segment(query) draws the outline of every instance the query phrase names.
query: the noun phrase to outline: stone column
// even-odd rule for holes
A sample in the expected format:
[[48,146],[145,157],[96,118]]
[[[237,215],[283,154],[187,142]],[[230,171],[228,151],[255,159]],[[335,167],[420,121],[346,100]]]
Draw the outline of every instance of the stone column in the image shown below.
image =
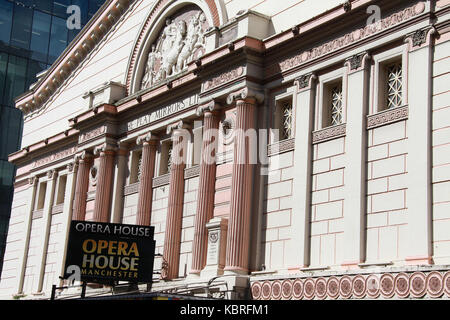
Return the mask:
[[351,94],[348,94],[347,106],[346,135],[346,150],[345,187],[344,244],[343,253],[344,253],[342,265],[349,268],[355,268],[360,263],[365,262],[366,242],[366,205],[367,201],[366,196],[367,174],[366,176],[367,146],[367,122],[369,86],[370,56],[366,53],[361,53],[349,59],[346,65],[349,67],[348,82],[348,89]]
[[111,201],[113,176],[114,176],[114,166],[115,148],[105,143],[103,146],[96,148],[94,153],[100,156],[100,160],[98,172],[98,177],[95,198],[94,212],[93,221],[100,222],[109,222],[110,216]]
[[29,186],[27,192],[27,196],[26,207],[25,211],[26,213],[24,221],[24,226],[25,236],[23,239],[23,243],[20,251],[21,255],[17,258],[19,259],[18,264],[18,274],[17,293],[22,295],[23,290],[25,271],[26,267],[30,241],[30,237],[32,224],[32,220],[33,210],[35,206],[35,202],[39,179],[36,177],[29,177]]
[[129,155],[129,151],[127,143],[121,143],[118,148],[116,160],[116,166],[114,178],[113,200],[112,207],[112,216],[111,221],[114,223],[121,223],[123,217],[124,195],[124,189],[127,171],[127,163]]
[[51,170],[47,172],[47,179],[48,177],[47,185],[46,196],[43,215],[43,231],[40,237],[40,244],[38,253],[39,261],[37,274],[38,278],[37,293],[41,293],[43,289],[43,284],[45,273],[45,267],[47,258],[48,244],[49,239],[51,222],[52,218],[52,211],[58,174],[57,170]]
[[170,280],[178,277],[180,253],[180,247],[182,224],[184,189],[184,172],[186,164],[186,156],[187,144],[189,132],[186,130],[187,126],[181,121],[168,126],[167,133],[172,135],[173,146],[172,153],[172,161],[170,173],[170,177],[169,194],[164,245],[163,260],[167,263],[167,267],[162,270],[162,275],[163,279]]
[[143,144],[142,151],[141,175],[140,179],[138,204],[136,222],[137,225],[150,226],[151,222],[152,201],[153,189],[153,180],[155,168],[156,153],[158,145],[158,141],[156,137],[150,133],[138,138],[136,143],[139,145]]
[[57,252],[58,258],[57,260],[56,275],[61,278],[64,274],[65,262],[68,238],[72,217],[71,213],[73,206],[73,202],[75,191],[76,182],[75,178],[77,175],[78,167],[75,163],[71,163],[67,165],[67,176],[63,210],[62,217],[63,215],[62,222],[63,234],[61,243],[57,244],[59,245]]
[[202,151],[201,153],[200,168],[199,185],[197,201],[197,211],[195,219],[195,225],[192,260],[191,274],[199,275],[206,263],[208,240],[208,231],[205,225],[213,218],[214,210],[215,182],[216,180],[216,158],[219,121],[219,114],[216,110],[217,106],[214,101],[207,105],[197,108],[197,116],[204,114]]
[[81,221],[85,220],[86,209],[87,193],[89,185],[89,174],[93,161],[93,155],[85,151],[81,154],[75,157],[75,161],[78,162],[78,167],[74,200],[72,220]]
[[315,81],[317,77],[315,74],[307,74],[296,79],[297,88],[295,124],[295,142],[294,161],[295,173],[293,181],[293,199],[291,235],[291,239],[288,243],[287,248],[289,269],[294,272],[301,268],[309,266],[310,260],[310,228],[311,206],[311,188],[312,180],[311,176],[312,166],[312,132],[314,129],[314,124]]
[[246,143],[247,136],[254,134],[250,131],[256,129],[256,105],[263,100],[263,96],[258,93],[253,93],[247,87],[237,94],[233,94],[228,97],[227,102],[229,104],[236,102],[236,122],[234,146],[234,156],[232,173],[231,200],[231,209],[228,230],[226,254],[226,263],[224,271],[229,274],[248,274],[249,270],[250,226],[253,180],[254,168],[257,163],[251,163],[250,159],[255,156],[250,154],[250,150],[255,148],[250,143],[256,143],[256,141]]
[[432,113],[433,39],[433,35],[437,31],[433,28],[419,30],[410,36],[410,51],[408,55],[408,65],[404,67],[408,69],[407,82],[407,102],[409,106],[408,133],[408,189],[407,193],[408,209],[408,240],[407,255],[405,259],[408,264],[432,264],[432,226],[433,222],[432,211]]

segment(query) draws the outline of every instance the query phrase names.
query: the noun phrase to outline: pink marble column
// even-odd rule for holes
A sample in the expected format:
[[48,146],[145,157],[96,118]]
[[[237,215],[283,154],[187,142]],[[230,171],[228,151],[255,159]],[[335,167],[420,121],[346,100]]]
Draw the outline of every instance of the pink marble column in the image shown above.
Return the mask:
[[100,222],[109,222],[110,217],[110,213],[112,194],[112,184],[114,176],[114,167],[115,151],[111,149],[108,145],[96,148],[95,153],[100,155],[100,160],[99,167],[97,175],[98,175],[96,191],[95,198],[93,221]]
[[92,165],[93,160],[93,156],[87,152],[83,152],[81,155],[77,156],[75,161],[78,161],[78,165],[76,185],[74,199],[73,208],[72,219],[78,221],[83,221],[85,220],[87,193],[89,185],[89,175],[90,169]]
[[215,192],[216,170],[215,156],[217,149],[217,134],[219,126],[219,113],[215,110],[217,105],[213,102],[205,107],[200,107],[197,111],[198,115],[204,114],[203,134],[202,153],[200,167],[199,185],[197,203],[197,211],[195,219],[195,230],[193,244],[193,248],[191,274],[199,275],[201,271],[206,265],[208,237],[208,233],[206,225],[213,217],[214,211],[214,200]]
[[255,120],[257,99],[250,96],[248,90],[245,89],[238,94],[228,98],[228,103],[236,102],[236,120],[233,167],[232,171],[231,202],[230,215],[228,227],[225,271],[229,273],[243,274],[247,274],[249,270],[250,230],[251,206],[252,202],[253,174],[255,164],[251,164],[249,150],[251,150],[250,146],[246,143],[245,133],[256,128]]
[[173,148],[172,151],[172,161],[170,173],[170,177],[169,194],[164,245],[163,258],[167,267],[162,269],[162,278],[168,280],[174,279],[178,277],[180,253],[180,248],[182,224],[184,189],[184,172],[185,168],[187,139],[185,125],[181,121],[175,124],[171,125],[166,129],[168,134],[172,133]]
[[141,174],[139,188],[139,193],[137,214],[136,221],[136,225],[150,226],[151,222],[152,200],[153,191],[152,187],[155,168],[156,153],[158,144],[158,140],[150,133],[137,139],[137,145],[143,144],[142,153]]

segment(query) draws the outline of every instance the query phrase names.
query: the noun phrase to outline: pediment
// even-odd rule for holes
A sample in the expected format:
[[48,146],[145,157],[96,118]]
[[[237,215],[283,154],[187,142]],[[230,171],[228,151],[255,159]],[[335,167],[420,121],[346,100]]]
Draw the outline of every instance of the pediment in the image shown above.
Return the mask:
[[136,40],[133,52],[129,62],[127,81],[127,90],[129,95],[144,89],[163,83],[168,79],[174,78],[188,68],[188,64],[198,59],[207,52],[206,39],[207,33],[213,27],[217,27],[225,21],[216,5],[216,1],[209,1],[192,0],[188,1],[159,1],[160,6],[156,5],[147,18]]

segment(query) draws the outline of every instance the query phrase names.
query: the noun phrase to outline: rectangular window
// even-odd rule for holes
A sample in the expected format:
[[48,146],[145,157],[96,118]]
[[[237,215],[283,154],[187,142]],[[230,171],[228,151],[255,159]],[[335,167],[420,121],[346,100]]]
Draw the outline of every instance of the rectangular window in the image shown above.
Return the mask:
[[3,99],[3,103],[9,106],[14,106],[14,99],[25,91],[26,77],[27,63],[27,59],[22,58],[10,55],[8,65],[7,71],[7,75],[5,89]]
[[51,19],[50,15],[36,11],[34,12],[31,42],[30,48],[32,52],[31,58],[33,59],[46,62],[49,47]]
[[32,20],[33,10],[28,8],[16,5],[14,8],[14,18],[12,28],[11,41],[11,45],[21,48],[25,49],[29,49],[30,45],[30,40],[32,25]]
[[67,46],[68,30],[65,19],[60,18],[53,16],[52,21],[49,50],[48,63],[52,64],[64,50]]
[[341,79],[325,84],[323,88],[324,92],[323,105],[323,128],[338,125],[344,123],[344,103],[343,92],[342,79]]
[[132,152],[131,163],[130,178],[130,182],[128,183],[133,184],[139,182],[141,177],[141,173],[142,167],[141,169],[142,163],[142,152],[143,151],[140,150]]
[[0,0],[0,30],[1,28],[0,37],[0,42],[2,42],[5,44],[9,44],[10,42],[11,31],[12,27],[13,5],[12,3],[5,0]]
[[168,141],[164,142],[163,142],[161,146],[160,159],[160,175],[162,175],[170,173],[172,162],[172,151],[173,145],[171,140]]
[[389,109],[401,106],[403,103],[403,97],[402,99],[403,91],[403,74],[402,65],[401,61],[397,62],[385,66],[385,72],[386,76],[385,80],[386,88],[386,103],[387,109]]
[[41,182],[39,186],[39,191],[36,206],[36,210],[41,210],[44,208],[45,202],[46,192],[47,186],[47,182]]
[[67,180],[67,176],[65,175],[59,177],[59,181],[56,199],[56,205],[62,204],[64,203],[66,188]]

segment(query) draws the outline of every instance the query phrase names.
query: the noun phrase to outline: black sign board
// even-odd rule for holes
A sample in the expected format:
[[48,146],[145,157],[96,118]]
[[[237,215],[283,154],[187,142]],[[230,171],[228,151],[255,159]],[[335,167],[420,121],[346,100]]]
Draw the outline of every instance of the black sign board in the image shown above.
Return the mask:
[[113,281],[122,281],[148,283],[152,282],[155,247],[154,234],[154,227],[81,221],[72,221],[68,244],[64,278],[97,283],[109,283]]

